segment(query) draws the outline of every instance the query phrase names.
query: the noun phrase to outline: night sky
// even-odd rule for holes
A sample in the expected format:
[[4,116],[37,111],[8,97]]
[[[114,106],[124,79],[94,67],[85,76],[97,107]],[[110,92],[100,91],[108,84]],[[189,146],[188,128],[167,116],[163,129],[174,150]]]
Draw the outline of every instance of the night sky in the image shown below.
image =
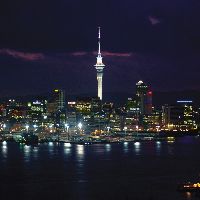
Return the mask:
[[64,88],[67,94],[95,94],[97,90],[96,72],[93,65],[96,63],[97,37],[98,26],[101,26],[103,59],[105,66],[103,84],[105,94],[114,93],[135,93],[135,83],[141,79],[152,87],[153,91],[199,90],[200,54],[200,0],[126,0],[122,1],[116,0],[22,0],[13,1],[9,0],[3,0],[0,4],[0,67],[1,71],[0,86],[0,96],[38,94],[48,92],[55,88]]

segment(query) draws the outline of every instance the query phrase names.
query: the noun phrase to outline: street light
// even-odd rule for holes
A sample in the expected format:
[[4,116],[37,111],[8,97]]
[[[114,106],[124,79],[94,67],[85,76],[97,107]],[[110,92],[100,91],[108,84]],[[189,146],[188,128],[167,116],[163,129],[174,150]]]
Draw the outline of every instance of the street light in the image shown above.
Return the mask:
[[67,133],[68,139],[69,141],[69,134],[68,129],[69,131],[69,126],[66,122],[65,127],[66,130],[67,128]]
[[34,128],[34,130],[35,132],[38,126],[35,124],[33,126]]
[[82,130],[82,126],[83,126],[81,122],[78,123],[78,127],[80,130],[80,134]]
[[139,127],[140,126],[136,125],[136,132],[138,132]]
[[78,128],[81,129],[82,127],[82,123],[80,121],[78,124]]
[[156,131],[159,132],[160,126],[158,126],[160,125],[156,126]]
[[110,128],[110,127],[107,127],[107,131],[109,134]]
[[126,136],[127,127],[124,127],[125,134]]
[[3,124],[3,132],[5,135],[6,128],[6,124]]
[[27,131],[28,134],[29,125],[26,125],[25,127]]
[[3,129],[5,132],[6,126],[6,124],[3,124]]
[[67,130],[68,133],[69,125],[68,124],[65,124],[65,127]]
[[50,133],[52,133],[52,131],[53,125],[51,123],[49,126],[50,129]]

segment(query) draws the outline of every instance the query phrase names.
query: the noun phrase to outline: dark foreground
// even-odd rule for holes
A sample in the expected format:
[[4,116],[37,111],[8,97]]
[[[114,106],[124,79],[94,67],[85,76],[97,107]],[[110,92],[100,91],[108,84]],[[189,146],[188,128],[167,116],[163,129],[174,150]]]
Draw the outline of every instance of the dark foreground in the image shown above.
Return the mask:
[[22,200],[36,200],[40,199],[57,200],[79,199],[83,200],[88,199],[106,200],[115,199],[125,200],[129,199],[138,200],[170,200],[199,199],[194,194],[188,193],[180,193],[176,191],[178,184],[190,180],[190,181],[197,180],[200,170],[200,138],[190,137],[183,137],[169,142],[148,141],[133,143],[109,144],[77,145],[51,143],[43,144],[33,147],[14,143],[0,144],[0,199],[5,200],[19,199]]

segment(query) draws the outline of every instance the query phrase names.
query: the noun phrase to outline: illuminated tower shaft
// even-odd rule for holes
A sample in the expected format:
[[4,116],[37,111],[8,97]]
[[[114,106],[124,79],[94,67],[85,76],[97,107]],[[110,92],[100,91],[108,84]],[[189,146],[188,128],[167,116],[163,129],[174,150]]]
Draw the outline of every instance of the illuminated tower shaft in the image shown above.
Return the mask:
[[98,89],[98,96],[102,101],[102,86],[103,72],[103,68],[96,67],[97,71],[97,75]]
[[99,27],[98,42],[99,49],[98,50],[97,62],[96,65],[94,65],[97,71],[97,75],[98,87],[98,96],[100,99],[101,101],[102,99],[102,86],[103,74],[103,70],[105,66],[102,61],[101,51],[100,40],[100,27]]

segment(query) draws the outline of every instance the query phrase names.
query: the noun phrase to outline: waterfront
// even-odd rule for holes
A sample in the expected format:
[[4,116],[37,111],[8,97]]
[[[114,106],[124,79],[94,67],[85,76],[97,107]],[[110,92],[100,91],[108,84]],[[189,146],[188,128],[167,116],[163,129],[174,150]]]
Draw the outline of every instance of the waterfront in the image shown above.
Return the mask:
[[200,138],[187,136],[178,138],[174,141],[149,141],[113,144],[104,144],[82,145],[63,143],[52,143],[40,144],[34,147],[15,143],[0,143],[0,175],[1,179],[0,184],[1,195],[2,199],[65,199],[109,199],[160,200],[168,200],[196,199],[198,198],[187,193],[178,193],[176,190],[177,184],[190,180],[196,180],[200,172],[200,157],[197,155],[200,150]]

